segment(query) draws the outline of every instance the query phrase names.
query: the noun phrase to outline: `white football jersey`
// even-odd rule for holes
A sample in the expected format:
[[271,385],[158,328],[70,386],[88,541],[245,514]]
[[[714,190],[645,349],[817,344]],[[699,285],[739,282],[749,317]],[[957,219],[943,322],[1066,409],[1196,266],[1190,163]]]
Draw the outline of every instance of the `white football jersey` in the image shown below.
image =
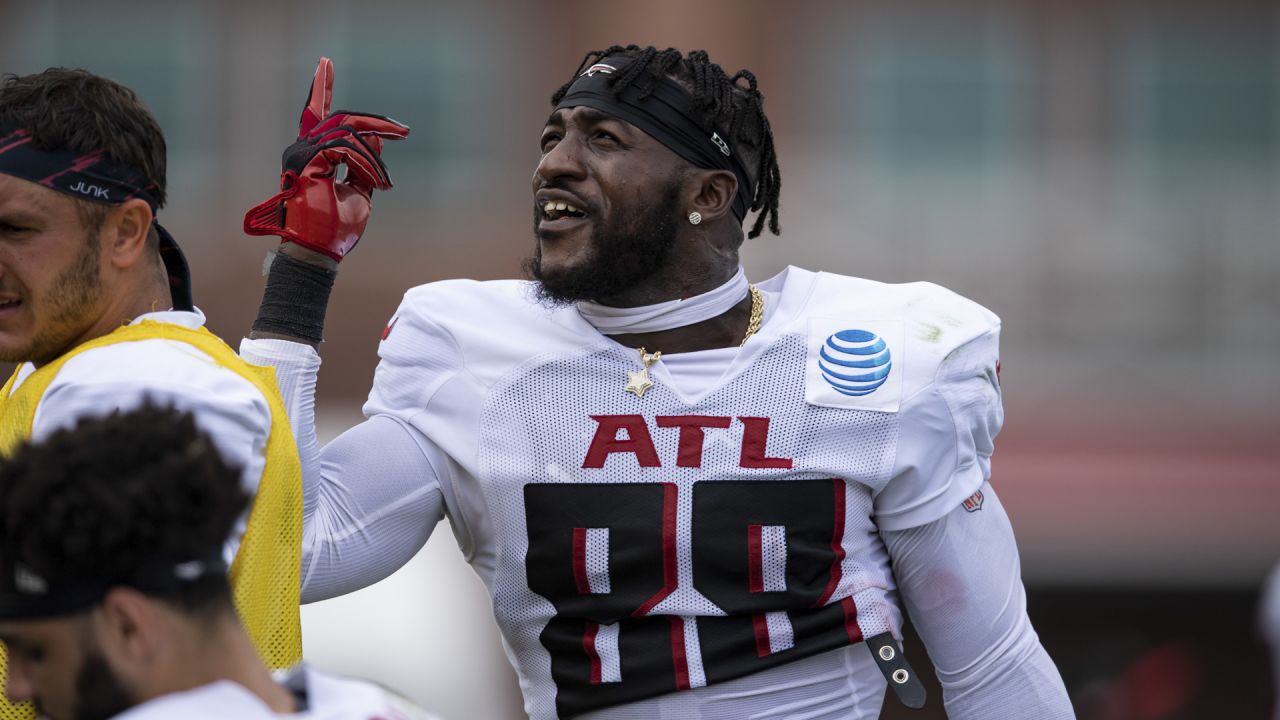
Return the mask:
[[895,285],[791,268],[760,286],[772,301],[762,328],[745,343],[718,381],[695,390],[677,386],[660,360],[649,369],[646,390],[639,353],[600,334],[571,307],[549,308],[534,301],[529,282],[444,281],[409,290],[385,334],[366,415],[389,414],[418,429],[449,457],[449,469],[440,482],[459,542],[486,583],[532,718],[567,717],[761,673],[901,629],[893,576],[878,531],[907,529],[938,519],[974,495],[988,474],[993,439],[1002,421],[997,372],[998,319],[988,310],[927,282]]
[[169,694],[144,703],[116,716],[115,720],[171,720],[178,717],[187,720],[275,720],[281,718],[292,718],[296,720],[432,720],[432,716],[390,695],[381,688],[369,683],[325,674],[302,663],[289,670],[277,672],[276,679],[297,697],[304,709],[294,713],[277,714],[244,687],[234,682],[223,680],[183,692]]

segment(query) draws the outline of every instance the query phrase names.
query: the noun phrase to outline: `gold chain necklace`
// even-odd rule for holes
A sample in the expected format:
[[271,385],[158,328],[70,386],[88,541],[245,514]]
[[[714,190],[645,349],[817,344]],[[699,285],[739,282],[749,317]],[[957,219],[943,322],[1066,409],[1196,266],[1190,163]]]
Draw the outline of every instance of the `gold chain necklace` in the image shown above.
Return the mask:
[[764,305],[762,292],[753,284],[749,286],[749,292],[752,302],[751,310],[747,331],[740,345],[742,346],[759,330],[762,321]]
[[[628,379],[624,391],[634,394],[637,398],[642,398],[645,392],[654,385],[649,375],[649,368],[661,358],[661,351],[650,354],[646,352],[646,348],[640,347],[638,351],[642,367],[639,371],[627,371]],[[764,305],[762,292],[753,284],[748,286],[752,303],[747,330],[739,346],[743,346],[759,329],[762,322]]]

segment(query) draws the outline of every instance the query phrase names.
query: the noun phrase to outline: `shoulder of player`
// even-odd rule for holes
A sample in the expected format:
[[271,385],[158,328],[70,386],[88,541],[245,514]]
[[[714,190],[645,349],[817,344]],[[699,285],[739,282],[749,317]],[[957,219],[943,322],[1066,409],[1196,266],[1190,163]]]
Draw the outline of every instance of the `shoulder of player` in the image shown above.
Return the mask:
[[157,396],[178,395],[197,401],[197,405],[255,407],[269,414],[266,398],[252,383],[230,369],[219,365],[206,353],[182,341],[156,338],[96,347],[78,354],[67,361],[44,392],[45,400],[61,395],[73,395],[87,402],[100,395],[121,396],[126,393]]
[[795,320],[806,325],[795,329],[801,332],[829,332],[832,328],[868,330],[882,335],[903,375],[903,393],[907,396],[933,383],[947,358],[964,356],[965,363],[995,367],[998,357],[999,318],[987,308],[944,287],[930,282],[888,283],[822,272],[814,274],[804,310]]
[[59,380],[74,378],[82,382],[141,381],[161,381],[172,379],[190,384],[206,379],[246,382],[233,371],[220,365],[204,351],[183,341],[164,338],[150,338],[95,347],[84,351],[67,360],[58,375]]
[[889,283],[823,272],[816,273],[805,316],[833,315],[899,321],[905,325],[907,343],[953,349],[981,335],[1000,330],[1000,318],[980,304],[942,286],[929,282]]
[[399,342],[406,350],[426,342],[444,342],[471,367],[496,368],[519,362],[530,356],[551,351],[558,347],[578,346],[583,343],[583,322],[572,307],[550,307],[539,302],[532,283],[514,280],[483,281],[467,280],[445,280],[415,287],[406,292],[403,300],[384,332],[383,351],[396,352],[386,341]]
[[453,321],[466,321],[487,316],[509,316],[513,313],[534,316],[547,313],[546,308],[537,302],[530,282],[512,279],[483,281],[468,279],[449,279],[416,286],[405,292],[401,310],[413,310],[442,323]]
[[809,309],[832,307],[907,317],[935,317],[949,324],[977,322],[995,326],[999,323],[998,317],[980,304],[938,284],[922,281],[891,283],[826,272],[807,273],[812,279],[812,289],[809,293]]

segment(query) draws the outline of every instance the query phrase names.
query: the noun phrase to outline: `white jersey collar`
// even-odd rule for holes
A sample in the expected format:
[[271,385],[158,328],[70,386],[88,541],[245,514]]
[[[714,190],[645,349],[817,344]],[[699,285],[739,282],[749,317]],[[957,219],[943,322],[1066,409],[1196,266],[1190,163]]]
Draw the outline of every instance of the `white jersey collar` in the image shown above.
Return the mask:
[[197,307],[191,311],[169,310],[149,312],[138,316],[132,320],[130,324],[142,321],[149,321],[173,324],[193,329],[199,328],[205,325],[206,319],[202,311]]

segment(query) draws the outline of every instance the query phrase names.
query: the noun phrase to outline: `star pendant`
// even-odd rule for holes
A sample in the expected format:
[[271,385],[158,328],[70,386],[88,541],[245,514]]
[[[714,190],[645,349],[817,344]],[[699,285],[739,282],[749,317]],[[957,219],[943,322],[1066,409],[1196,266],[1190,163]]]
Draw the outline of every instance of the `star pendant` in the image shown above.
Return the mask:
[[648,374],[648,368],[646,367],[640,370],[627,372],[628,380],[625,391],[633,394],[637,397],[642,398],[645,392],[654,385]]

